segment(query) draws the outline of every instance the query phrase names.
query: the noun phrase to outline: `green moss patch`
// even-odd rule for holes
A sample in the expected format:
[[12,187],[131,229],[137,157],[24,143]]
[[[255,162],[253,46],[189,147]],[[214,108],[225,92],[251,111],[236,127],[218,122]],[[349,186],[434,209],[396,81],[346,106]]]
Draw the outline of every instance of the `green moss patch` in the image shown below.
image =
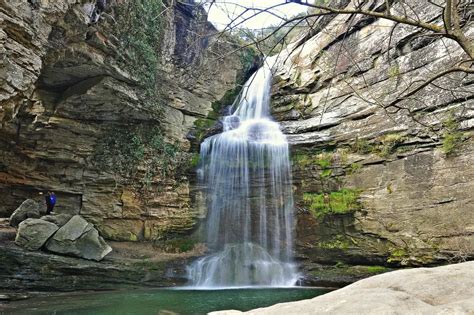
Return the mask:
[[321,217],[328,214],[343,214],[352,212],[361,209],[361,205],[358,199],[360,195],[360,191],[352,189],[343,189],[333,192],[320,194],[312,193],[305,193],[303,196],[303,200],[311,212],[316,217]]
[[318,247],[324,249],[333,249],[342,250],[344,251],[348,249],[355,244],[354,243],[354,242],[347,238],[341,235],[337,235],[336,237],[332,239],[327,241],[323,241],[318,243]]
[[406,137],[402,136],[403,135],[392,133],[394,134],[387,134],[379,138],[378,140],[381,144],[377,146],[377,149],[375,153],[383,157],[386,157],[395,152],[396,148],[402,143],[405,141]]
[[373,273],[377,274],[386,272],[391,271],[391,269],[383,266],[367,266],[367,272],[372,273]]
[[454,155],[461,145],[463,140],[464,135],[463,132],[459,131],[460,126],[458,121],[452,113],[443,123],[443,130],[442,151],[448,156]]
[[408,251],[406,249],[402,248],[392,248],[389,250],[390,254],[387,260],[388,263],[399,263],[403,261],[409,257]]

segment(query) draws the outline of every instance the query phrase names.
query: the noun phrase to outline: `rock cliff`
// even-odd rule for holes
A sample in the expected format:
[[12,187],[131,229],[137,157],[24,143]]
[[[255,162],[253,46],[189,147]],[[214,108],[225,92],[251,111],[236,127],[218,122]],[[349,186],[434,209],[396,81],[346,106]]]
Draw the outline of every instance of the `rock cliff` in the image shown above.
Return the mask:
[[[237,82],[242,76],[243,60],[226,54],[236,47],[226,38],[208,36],[216,31],[206,20],[205,12],[190,1],[166,1],[153,28],[158,34],[144,34],[158,39],[156,47],[140,40],[133,44],[147,45],[143,55],[133,54],[122,46],[130,39],[122,19],[133,15],[123,13],[133,1],[110,1],[109,6],[97,23],[90,22],[91,1],[81,0],[55,1],[26,1],[0,0],[1,49],[0,98],[0,217],[7,217],[27,198],[38,198],[38,191],[54,190],[58,197],[56,212],[71,215],[79,214],[94,224],[106,239],[125,241],[154,240],[192,231],[202,214],[193,194],[198,191],[188,170],[197,161],[191,152],[214,124],[221,105],[228,105]],[[420,266],[474,258],[474,181],[472,129],[474,124],[472,75],[447,75],[415,96],[398,103],[402,110],[384,107],[405,92],[407,87],[455,63],[466,55],[454,41],[428,36],[413,27],[397,25],[390,21],[350,15],[325,17],[311,35],[289,46],[279,59],[274,80],[272,114],[280,123],[291,144],[297,216],[297,257],[308,275],[321,280],[321,265],[357,265]],[[422,1],[413,1],[412,9],[424,20],[438,21],[442,12]],[[13,263],[24,259],[23,253],[12,247],[4,253]],[[365,5],[377,8],[384,1],[367,1]],[[41,263],[48,259],[45,254],[35,254]],[[466,34],[473,36],[472,25],[466,25]],[[20,270],[15,266],[9,275]],[[349,1],[337,1],[342,6]],[[362,275],[372,272],[366,268]]]
[[[7,217],[24,199],[37,197],[40,190],[54,190],[58,197],[57,212],[82,215],[95,224],[106,238],[118,240],[153,240],[169,234],[186,232],[193,228],[198,214],[191,204],[189,182],[186,172],[194,158],[189,152],[190,142],[185,138],[191,129],[198,128],[212,110],[213,105],[235,86],[237,75],[242,66],[238,58],[223,56],[235,47],[225,38],[210,37],[216,31],[207,20],[204,10],[191,2],[165,1],[159,16],[138,16],[135,22],[151,18],[152,24],[148,26],[160,43],[151,47],[150,56],[136,56],[123,49],[125,39],[137,40],[136,45],[146,45],[141,38],[133,38],[122,25],[133,25],[134,21],[122,21],[134,15],[127,11],[135,2],[123,1],[110,1],[107,9],[97,23],[91,23],[89,15],[93,5],[91,1],[7,1],[0,2],[2,61],[0,99],[0,194],[2,198],[0,217]],[[156,61],[156,67],[143,79],[136,75],[138,67],[150,68],[142,59]],[[154,81],[148,91],[142,87],[150,82]],[[150,105],[150,88],[154,103]]]
[[[280,56],[273,91],[272,114],[280,121],[292,147],[294,181],[298,214],[297,233],[297,253],[309,270],[315,268],[313,263],[334,264],[428,265],[447,261],[468,259],[474,257],[474,181],[472,128],[474,87],[471,75],[442,77],[431,86],[397,104],[404,110],[384,106],[404,94],[408,87],[446,69],[468,55],[454,41],[428,36],[415,27],[396,25],[391,21],[352,15],[341,15],[325,20],[322,28],[311,36],[292,45]],[[413,1],[412,8],[421,20],[439,21],[441,12],[424,1]],[[376,9],[384,2],[370,1],[365,6]],[[474,30],[472,25],[465,25],[465,32],[471,37]],[[457,138],[456,152],[451,152],[450,141]],[[400,3],[395,1],[393,10],[400,13]]]

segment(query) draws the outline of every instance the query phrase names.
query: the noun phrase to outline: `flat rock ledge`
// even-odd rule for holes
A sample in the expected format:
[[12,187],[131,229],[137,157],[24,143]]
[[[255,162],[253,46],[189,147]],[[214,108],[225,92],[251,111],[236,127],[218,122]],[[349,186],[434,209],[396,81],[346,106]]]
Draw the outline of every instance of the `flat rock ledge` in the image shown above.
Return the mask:
[[[421,268],[402,270],[387,273],[364,279],[346,287],[312,299],[294,302],[277,304],[266,308],[262,308],[249,311],[244,314],[282,314],[286,315],[297,314],[382,314],[474,314],[474,261],[432,268]],[[243,312],[232,310],[209,313],[213,315],[225,315],[242,314]]]

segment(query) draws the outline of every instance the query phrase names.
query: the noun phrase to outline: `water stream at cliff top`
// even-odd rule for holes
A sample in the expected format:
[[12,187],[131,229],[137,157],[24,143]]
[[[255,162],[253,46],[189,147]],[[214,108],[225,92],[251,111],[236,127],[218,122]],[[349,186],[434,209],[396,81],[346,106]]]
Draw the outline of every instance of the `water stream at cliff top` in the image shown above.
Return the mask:
[[283,286],[291,286],[296,283],[298,276],[295,266],[292,262],[293,198],[292,193],[288,143],[278,124],[271,119],[269,112],[271,81],[271,62],[267,59],[264,66],[257,71],[245,84],[239,97],[234,104],[232,114],[223,118],[224,131],[220,134],[209,137],[201,145],[201,166],[199,170],[200,179],[206,188],[207,217],[206,228],[206,244],[212,253],[194,262],[187,270],[192,286],[203,287]]

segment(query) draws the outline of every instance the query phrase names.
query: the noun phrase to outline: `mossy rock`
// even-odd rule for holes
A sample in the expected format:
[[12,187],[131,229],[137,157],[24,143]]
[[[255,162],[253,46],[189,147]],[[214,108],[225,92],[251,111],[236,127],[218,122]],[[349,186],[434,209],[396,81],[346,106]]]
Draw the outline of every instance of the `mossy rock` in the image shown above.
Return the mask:
[[331,266],[321,265],[307,272],[303,279],[303,285],[330,286],[341,287],[368,277],[387,272],[393,271],[393,269],[384,266],[376,265],[348,265],[340,262]]
[[322,217],[328,214],[344,214],[353,212],[361,209],[362,207],[358,200],[360,196],[360,190],[345,188],[338,191],[327,193],[318,194],[316,193],[304,193],[303,198],[304,203],[307,205],[311,213],[316,217]]

